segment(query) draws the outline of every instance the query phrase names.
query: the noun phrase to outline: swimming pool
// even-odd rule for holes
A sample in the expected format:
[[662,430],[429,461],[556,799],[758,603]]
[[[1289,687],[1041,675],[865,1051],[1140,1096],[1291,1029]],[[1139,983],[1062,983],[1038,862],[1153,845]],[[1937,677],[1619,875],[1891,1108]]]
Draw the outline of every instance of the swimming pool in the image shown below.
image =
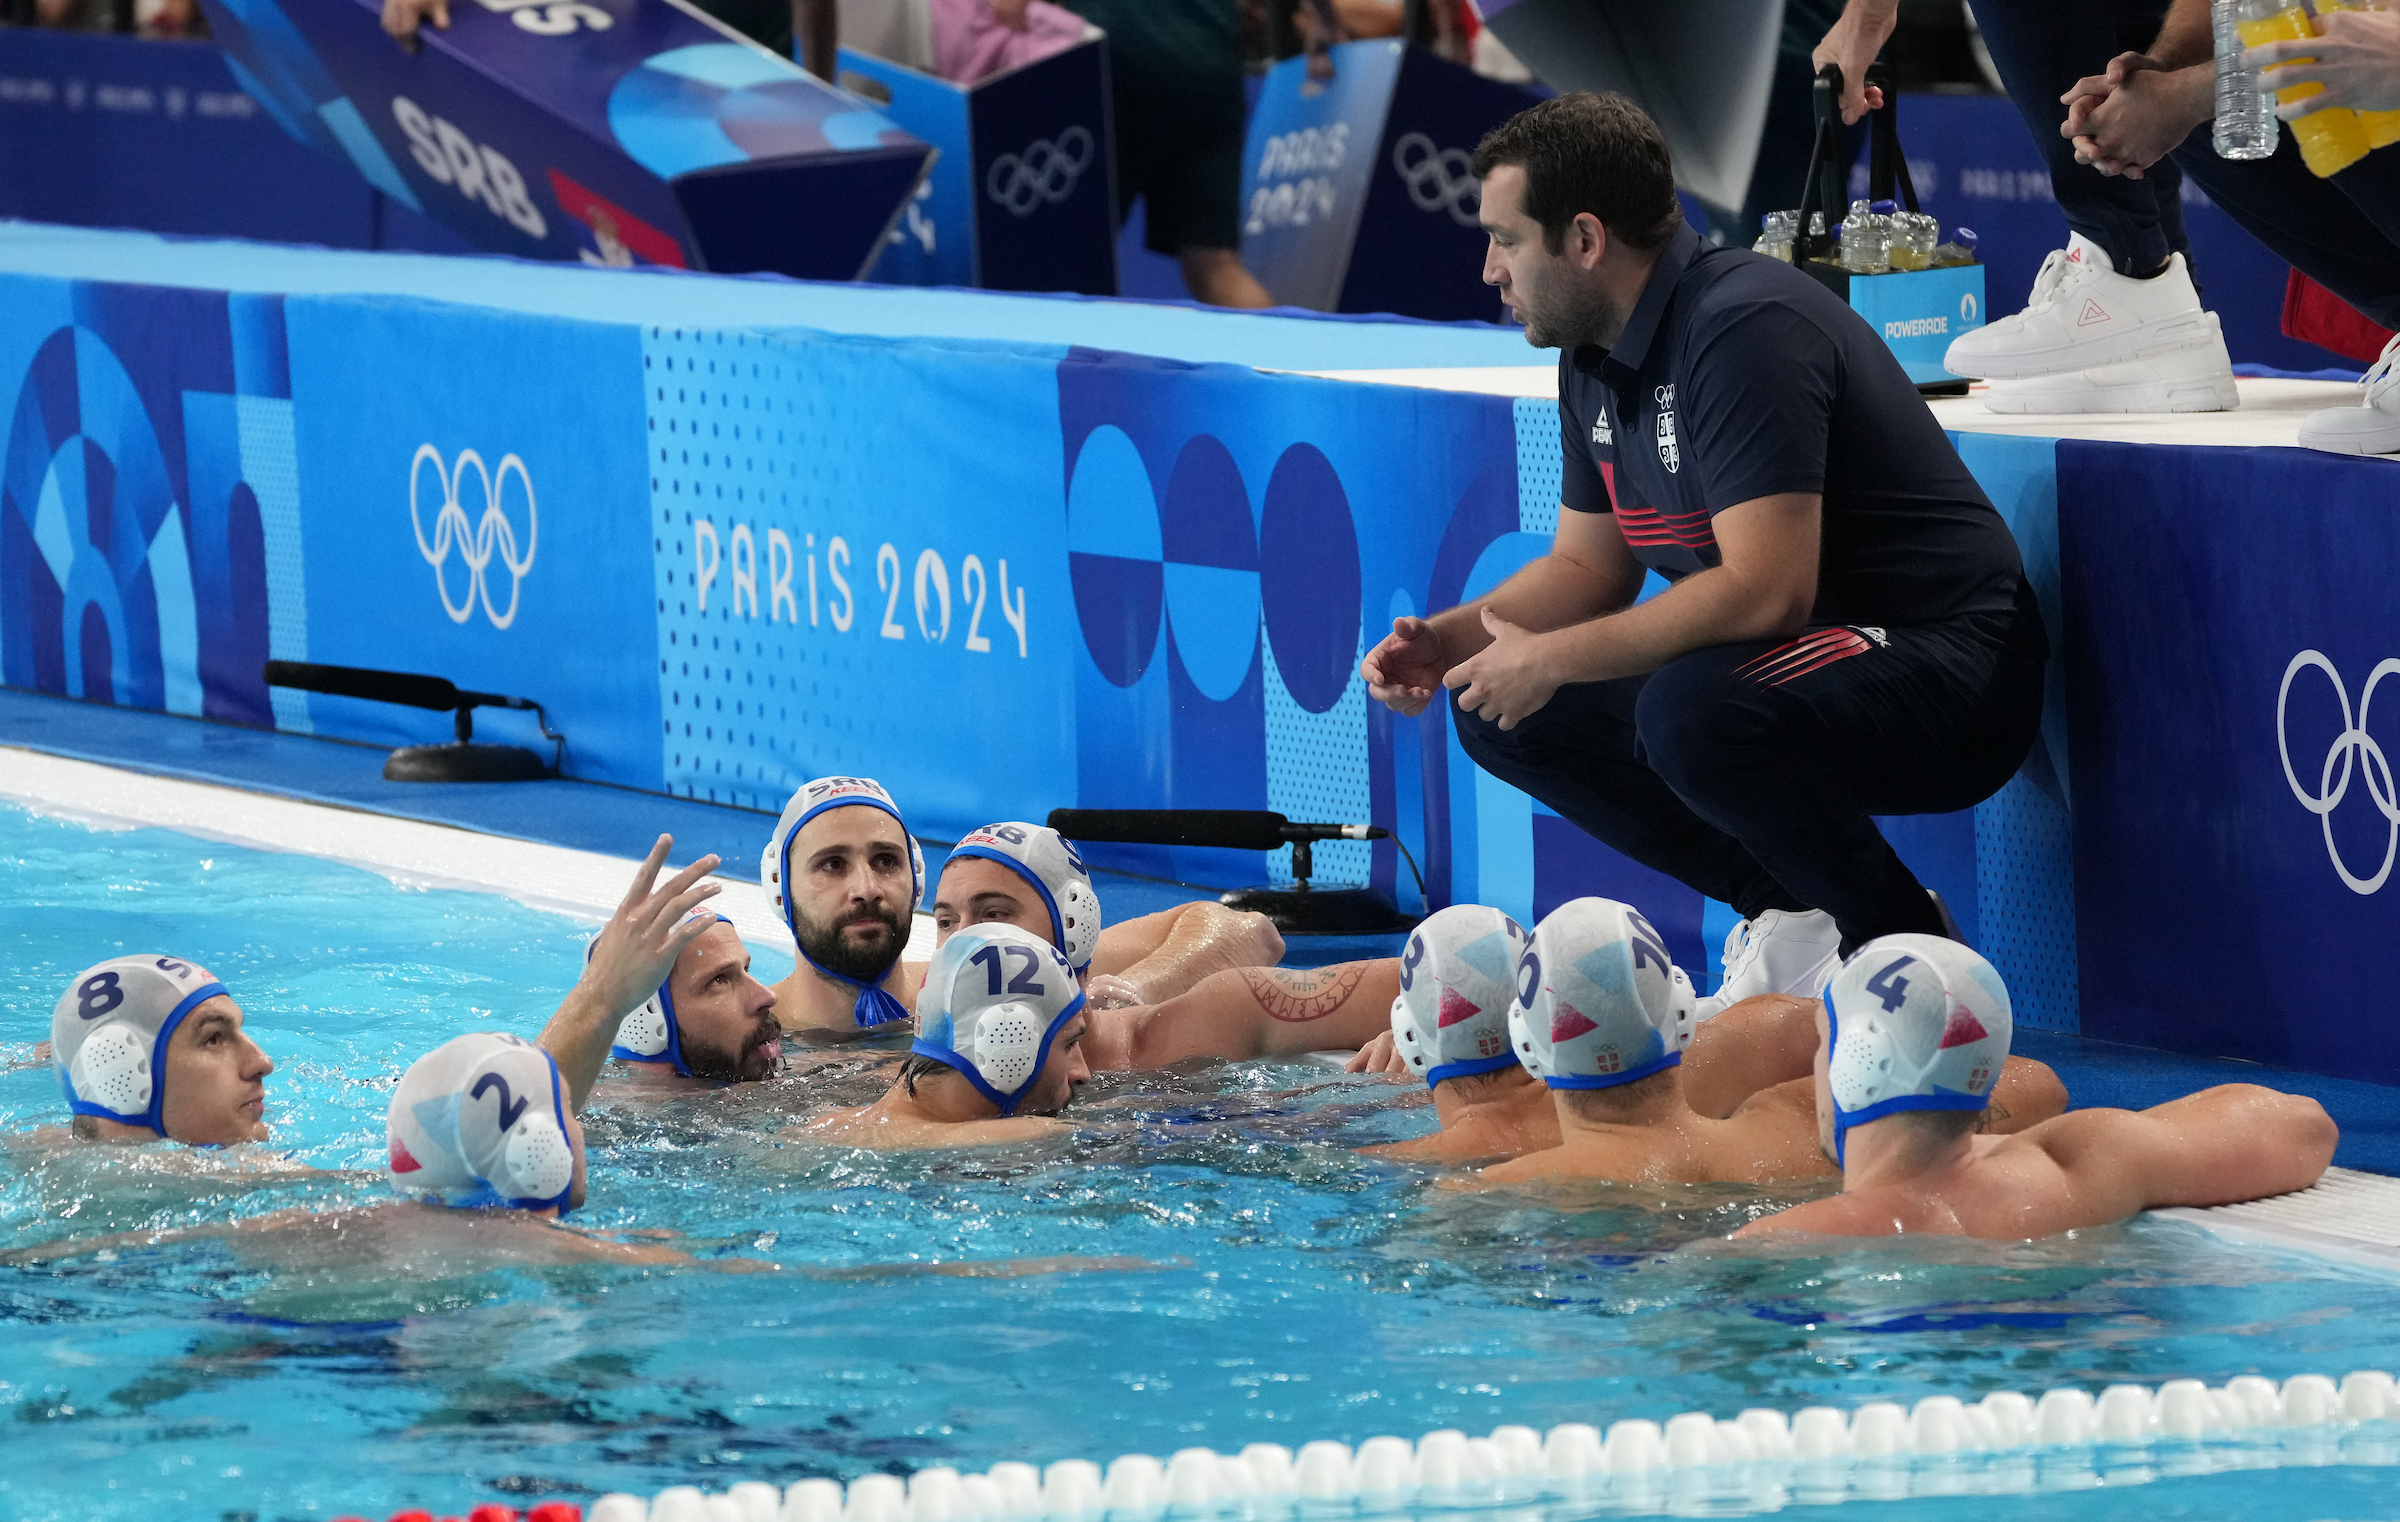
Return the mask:
[[[322,1235],[235,1247],[207,1239],[0,1272],[0,1396],[12,1418],[0,1513],[30,1519],[383,1516],[413,1502],[460,1515],[475,1501],[874,1474],[1329,1439],[1588,1422],[1945,1395],[2400,1366],[2400,1280],[2151,1220],[2032,1246],[1923,1242],[1817,1259],[1692,1244],[1770,1207],[1739,1188],[1464,1196],[1347,1150],[1431,1125],[1402,1088],[1256,1062],[1102,1078],[1079,1108],[1094,1129],[1076,1142],[1022,1150],[893,1157],[787,1144],[778,1133],[828,1102],[859,1102],[879,1085],[870,1070],[594,1111],[589,1227],[673,1231],[698,1258],[773,1261],[763,1274],[365,1260]],[[575,974],[588,926],[487,893],[406,887],[366,870],[149,829],[114,830],[0,805],[0,982],[15,1021],[0,1052],[0,1247],[380,1200],[384,1103],[405,1062],[460,1029],[535,1029]],[[236,1155],[43,1147],[23,1134],[61,1116],[56,1078],[31,1055],[67,975],[103,955],[153,949],[201,958],[231,986],[280,1069],[269,1088],[276,1151],[321,1173],[279,1177]],[[2341,1436],[2286,1434],[2315,1468],[2159,1479],[2140,1493],[2142,1514],[2304,1518],[2390,1510],[2378,1423]],[[2022,1517],[2123,1516],[2130,1499],[2107,1483],[2173,1472],[2176,1454],[2094,1451],[2027,1474],[2050,1489],[2005,1503]],[[1552,1508],[1733,1513],[1832,1497],[1725,1481],[1634,1490]],[[1988,1515],[1972,1494],[1885,1508],[1893,1515]],[[2219,1445],[2205,1462],[2259,1463],[2263,1451]],[[1875,1493],[1865,1469],[1831,1492]]]

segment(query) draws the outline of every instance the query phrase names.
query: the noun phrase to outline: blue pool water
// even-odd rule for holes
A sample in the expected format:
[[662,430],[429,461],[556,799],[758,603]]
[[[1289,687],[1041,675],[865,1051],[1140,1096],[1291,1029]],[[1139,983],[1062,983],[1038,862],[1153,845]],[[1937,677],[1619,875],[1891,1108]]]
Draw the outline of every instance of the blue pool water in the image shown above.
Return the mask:
[[[30,1519],[382,1516],[412,1502],[459,1514],[474,1501],[958,1466],[1425,1432],[1893,1398],[2400,1366],[2400,1282],[2152,1221],[2029,1246],[1924,1242],[1804,1259],[1706,1244],[1775,1202],[1732,1188],[1470,1196],[1348,1150],[1431,1125],[1405,1088],[1259,1062],[1101,1079],[1079,1107],[1089,1132],[1039,1149],[888,1157],[784,1142],[778,1133],[830,1103],[863,1101],[881,1086],[870,1065],[656,1103],[605,1097],[592,1113],[591,1228],[666,1232],[703,1261],[741,1256],[779,1265],[768,1273],[508,1266],[435,1252],[364,1251],[325,1231],[194,1239],[0,1269],[0,1516]],[[382,1200],[383,1110],[406,1061],[462,1029],[536,1029],[576,972],[587,927],[488,895],[403,888],[362,870],[143,830],[109,832],[0,806],[0,1234],[0,1249]],[[201,959],[230,985],[280,1069],[269,1085],[273,1147],[213,1153],[61,1146],[30,1135],[62,1118],[56,1078],[32,1053],[68,975],[103,956],[154,949]],[[2337,1462],[2320,1469],[2217,1476],[2011,1499],[2019,1517],[2389,1515],[2390,1471]],[[1989,1516],[1991,1500],[1859,1503],[1891,1516]]]

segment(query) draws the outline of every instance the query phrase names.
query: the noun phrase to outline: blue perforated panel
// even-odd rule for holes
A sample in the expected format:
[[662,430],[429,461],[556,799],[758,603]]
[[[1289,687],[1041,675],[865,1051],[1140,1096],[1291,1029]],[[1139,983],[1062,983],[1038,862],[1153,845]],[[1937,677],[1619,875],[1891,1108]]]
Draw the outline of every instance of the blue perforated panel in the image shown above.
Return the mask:
[[[1269,807],[1295,821],[1332,822],[1368,821],[1372,816],[1367,747],[1364,682],[1354,674],[1334,706],[1322,713],[1309,713],[1287,690],[1269,642],[1261,641],[1265,663],[1265,726]],[[1372,846],[1366,842],[1317,842],[1313,849],[1314,879],[1331,886],[1369,881]],[[1271,877],[1280,884],[1292,881],[1289,851],[1269,855]]]
[[1981,950],[1999,971],[2010,992],[2015,1022],[2030,1028],[2074,1033],[2080,1028],[2070,823],[2065,808],[2022,774],[1975,810],[1976,856]]
[[1549,399],[1519,398],[1514,403],[1520,531],[1549,538],[1555,533],[1563,485],[1560,449],[1560,424],[1557,404]]
[[[882,724],[878,696],[853,683],[847,643],[805,636],[832,616],[830,587],[811,587],[818,535],[750,527],[770,515],[787,522],[837,483],[821,479],[847,420],[840,400],[800,384],[794,356],[772,341],[746,335],[651,329],[644,337],[665,773],[671,793],[771,811],[809,776],[872,769]],[[872,582],[873,566],[851,563],[850,580]],[[717,573],[704,579],[694,568],[709,563]],[[862,605],[851,607],[850,620],[869,615]]]

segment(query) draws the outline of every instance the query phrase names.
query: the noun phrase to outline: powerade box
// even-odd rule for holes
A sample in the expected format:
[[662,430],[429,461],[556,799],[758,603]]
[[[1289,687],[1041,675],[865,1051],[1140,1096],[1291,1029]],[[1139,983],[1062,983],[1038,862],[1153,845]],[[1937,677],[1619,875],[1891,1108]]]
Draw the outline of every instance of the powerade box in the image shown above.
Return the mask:
[[1873,275],[1851,273],[1813,261],[1802,267],[1837,292],[1881,335],[1910,378],[1918,386],[1965,385],[1962,379],[1943,367],[1943,357],[1951,342],[1964,332],[1984,325],[1985,270],[1980,264]]
[[1539,98],[1393,40],[1345,43],[1330,49],[1334,72],[1329,82],[1309,79],[1305,56],[1284,61],[1269,72],[1249,125],[1241,208],[1243,261],[1280,303],[1326,311],[1386,312],[1438,320],[1502,318],[1499,293],[1481,280],[1486,241],[1478,223],[1479,185],[1470,171],[1471,151],[1484,133]]
[[413,53],[380,30],[378,0],[202,0],[214,36],[237,80],[292,134],[351,164],[378,190],[497,254],[624,266],[643,264],[848,281],[862,274],[927,169],[933,151],[885,116],[674,0],[452,0],[449,29],[425,28]]
[[1105,42],[1094,39],[966,87],[847,47],[839,52],[841,83],[873,100],[904,128],[938,148],[936,163],[867,276],[882,283],[1114,295],[1117,289],[1114,165]]

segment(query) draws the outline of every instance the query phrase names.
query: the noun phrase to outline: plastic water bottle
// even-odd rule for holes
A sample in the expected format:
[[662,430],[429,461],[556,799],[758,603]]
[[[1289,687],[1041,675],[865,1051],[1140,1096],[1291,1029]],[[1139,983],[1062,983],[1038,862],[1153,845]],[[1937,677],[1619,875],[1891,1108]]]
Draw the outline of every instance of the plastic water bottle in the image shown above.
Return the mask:
[[1942,268],[1972,265],[1978,262],[1976,252],[1980,237],[1970,229],[1961,226],[1953,230],[1951,239],[1935,247],[1931,261],[1933,267]]
[[1916,271],[1930,268],[1940,232],[1938,221],[1930,215],[1916,212],[1894,212],[1890,219],[1891,229],[1888,248],[1888,261],[1893,271]]
[[1793,245],[1800,215],[1797,210],[1767,212],[1762,219],[1762,233],[1754,245],[1754,251],[1790,263],[1793,258]]
[[1840,230],[1839,262],[1842,268],[1852,273],[1877,274],[1889,272],[1888,243],[1889,234],[1888,213],[1878,213],[1873,207],[1892,203],[1859,200],[1853,202]]
[[2278,144],[2279,130],[2274,107],[2259,73],[2245,62],[2245,44],[2238,29],[2243,17],[2243,0],[2212,0],[2212,14],[2215,42],[2215,119],[2212,139],[2218,156],[2231,160],[2252,160],[2270,157]]

